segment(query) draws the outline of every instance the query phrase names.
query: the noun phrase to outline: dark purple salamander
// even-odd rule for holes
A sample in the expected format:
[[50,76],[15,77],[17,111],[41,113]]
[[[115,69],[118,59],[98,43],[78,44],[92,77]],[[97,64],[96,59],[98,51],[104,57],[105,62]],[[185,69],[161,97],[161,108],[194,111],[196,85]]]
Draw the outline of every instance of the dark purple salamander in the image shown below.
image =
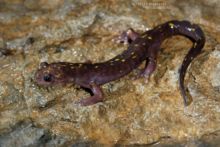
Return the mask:
[[190,103],[190,99],[187,96],[184,85],[184,79],[187,68],[191,62],[201,51],[204,45],[205,41],[204,33],[198,25],[192,24],[187,21],[179,21],[173,20],[157,26],[157,27],[142,34],[137,33],[131,29],[123,33],[120,38],[121,42],[129,41],[129,47],[121,54],[105,62],[97,63],[73,63],[61,62],[53,63],[49,64],[45,62],[41,63],[41,68],[36,72],[35,76],[35,80],[38,85],[47,86],[51,86],[57,84],[73,83],[78,85],[84,88],[87,88],[91,90],[93,94],[90,98],[82,99],[79,103],[84,106],[93,104],[103,101],[103,94],[100,85],[107,83],[111,81],[119,79],[121,77],[126,75],[134,69],[138,67],[143,61],[146,61],[146,65],[141,74],[141,76],[145,77],[149,77],[156,68],[156,58],[158,53],[160,49],[161,43],[167,38],[176,35],[182,35],[190,39],[194,44],[185,57],[179,71],[179,82],[180,90],[184,100],[184,104],[187,105]]

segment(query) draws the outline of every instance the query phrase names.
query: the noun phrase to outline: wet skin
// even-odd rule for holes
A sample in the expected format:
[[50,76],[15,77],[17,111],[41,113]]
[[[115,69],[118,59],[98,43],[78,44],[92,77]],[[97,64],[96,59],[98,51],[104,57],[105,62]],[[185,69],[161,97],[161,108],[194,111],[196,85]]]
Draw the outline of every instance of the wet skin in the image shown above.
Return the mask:
[[138,34],[132,28],[122,34],[119,39],[120,42],[128,42],[128,49],[123,52],[119,55],[107,61],[99,63],[79,63],[57,62],[49,64],[45,62],[41,63],[40,69],[38,69],[35,75],[34,79],[37,84],[41,86],[51,86],[59,84],[72,83],[76,84],[82,87],[87,88],[91,90],[93,94],[92,96],[81,100],[79,103],[84,106],[91,105],[103,101],[103,94],[100,85],[107,83],[111,81],[116,80],[126,75],[136,68],[144,61],[146,61],[146,66],[140,74],[141,78],[142,77],[148,78],[154,71],[156,67],[156,59],[162,43],[165,39],[175,35],[181,35],[187,37],[194,43],[185,57],[179,70],[179,85],[180,91],[184,101],[185,106],[189,104],[191,100],[187,95],[184,85],[184,80],[185,74],[189,65],[194,58],[199,54],[200,54],[205,42],[204,34],[200,27],[187,21],[181,21],[173,20],[157,26],[151,30],[147,31],[142,34]]

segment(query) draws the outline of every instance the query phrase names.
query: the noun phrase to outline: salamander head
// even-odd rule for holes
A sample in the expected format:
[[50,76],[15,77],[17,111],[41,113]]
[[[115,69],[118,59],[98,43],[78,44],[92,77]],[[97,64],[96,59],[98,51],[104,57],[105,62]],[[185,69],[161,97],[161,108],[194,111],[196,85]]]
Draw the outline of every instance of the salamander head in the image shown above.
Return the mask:
[[42,62],[40,65],[40,70],[39,68],[35,74],[34,79],[34,80],[38,85],[43,86],[51,86],[53,85],[65,83],[66,76],[65,75],[63,72],[62,68],[58,65],[60,64],[49,64],[46,62]]

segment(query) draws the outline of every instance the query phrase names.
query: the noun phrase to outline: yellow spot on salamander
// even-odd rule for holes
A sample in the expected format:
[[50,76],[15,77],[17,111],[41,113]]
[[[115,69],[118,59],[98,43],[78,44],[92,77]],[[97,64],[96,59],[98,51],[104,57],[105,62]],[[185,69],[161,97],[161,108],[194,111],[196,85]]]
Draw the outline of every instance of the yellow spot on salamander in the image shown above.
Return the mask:
[[95,66],[96,69],[100,67],[99,66]]
[[140,45],[138,44],[133,45],[136,47],[137,47]]
[[74,69],[74,66],[71,66],[71,69]]
[[136,53],[132,52],[131,55],[134,55]]
[[151,40],[153,38],[150,36],[148,36],[148,39]]
[[197,45],[197,43],[194,43],[194,49]]
[[79,68],[82,67],[82,64],[79,64],[78,66]]
[[174,24],[173,23],[169,23],[170,28],[173,29],[174,28]]
[[133,58],[131,59],[134,59],[138,56],[135,55],[131,57]]
[[187,30],[192,31],[194,32],[195,30],[195,28],[187,28]]
[[116,58],[115,61],[119,61],[121,59]]
[[145,35],[141,36],[141,38],[145,38],[149,35],[147,34],[143,34]]
[[120,60],[123,62],[125,62],[125,59]]

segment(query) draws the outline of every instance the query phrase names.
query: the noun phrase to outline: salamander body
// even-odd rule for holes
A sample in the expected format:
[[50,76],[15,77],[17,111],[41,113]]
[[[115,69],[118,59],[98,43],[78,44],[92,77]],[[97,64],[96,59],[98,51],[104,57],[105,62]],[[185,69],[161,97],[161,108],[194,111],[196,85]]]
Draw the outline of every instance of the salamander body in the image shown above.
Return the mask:
[[93,94],[91,97],[83,99],[78,103],[85,106],[94,104],[103,101],[103,94],[100,85],[107,83],[111,81],[119,79],[121,77],[126,75],[134,69],[138,67],[143,61],[146,61],[146,65],[140,75],[147,78],[152,74],[156,67],[156,59],[162,43],[165,39],[175,35],[181,35],[186,37],[190,39],[193,43],[193,45],[185,57],[180,68],[179,73],[179,85],[182,96],[183,96],[184,104],[187,105],[191,102],[187,95],[184,85],[184,80],[185,74],[189,65],[194,58],[200,53],[204,45],[205,41],[204,33],[198,25],[192,24],[187,21],[181,21],[173,20],[157,26],[154,28],[141,34],[136,33],[132,28],[122,34],[120,38],[120,42],[129,42],[128,49],[123,52],[115,57],[107,61],[99,63],[79,63],[57,62],[49,64],[45,62],[41,63],[40,69],[38,69],[35,75],[35,80],[38,85],[45,86],[52,86],[58,84],[73,83],[85,88],[87,88],[91,90]]

